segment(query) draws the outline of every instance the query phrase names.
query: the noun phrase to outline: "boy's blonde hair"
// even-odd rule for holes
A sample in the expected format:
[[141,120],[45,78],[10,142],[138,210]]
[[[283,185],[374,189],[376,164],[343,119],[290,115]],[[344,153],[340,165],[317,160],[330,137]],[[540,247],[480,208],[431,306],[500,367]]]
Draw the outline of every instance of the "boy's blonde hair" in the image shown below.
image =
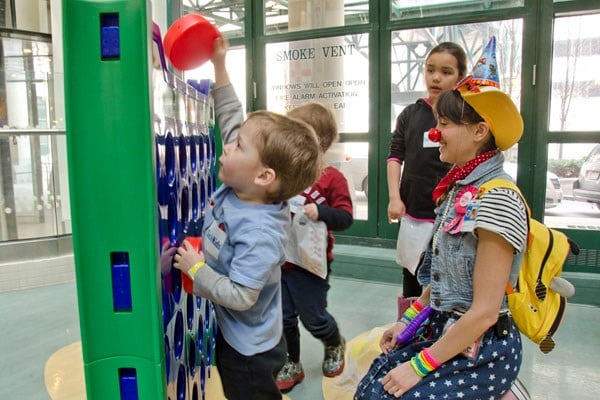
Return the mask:
[[256,111],[248,114],[246,121],[254,121],[256,128],[256,145],[262,164],[272,169],[276,172],[280,187],[278,193],[268,193],[268,200],[274,202],[286,200],[300,193],[315,182],[321,174],[321,155],[317,138],[313,128],[303,121],[268,111]]
[[307,123],[315,130],[322,153],[325,153],[333,144],[339,140],[339,135],[335,116],[332,110],[321,103],[315,102],[310,102],[296,107],[287,113],[288,116],[299,119]]

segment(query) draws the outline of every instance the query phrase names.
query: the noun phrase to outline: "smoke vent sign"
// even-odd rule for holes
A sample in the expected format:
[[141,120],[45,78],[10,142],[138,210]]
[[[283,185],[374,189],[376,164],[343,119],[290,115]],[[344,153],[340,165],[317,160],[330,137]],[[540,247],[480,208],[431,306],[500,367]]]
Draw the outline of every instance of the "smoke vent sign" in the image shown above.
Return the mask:
[[348,36],[270,44],[267,48],[267,108],[274,111],[285,112],[303,103],[315,101],[328,105],[336,114],[339,130],[345,132],[368,132],[369,109],[368,104],[368,72],[367,34],[358,39],[353,36]]

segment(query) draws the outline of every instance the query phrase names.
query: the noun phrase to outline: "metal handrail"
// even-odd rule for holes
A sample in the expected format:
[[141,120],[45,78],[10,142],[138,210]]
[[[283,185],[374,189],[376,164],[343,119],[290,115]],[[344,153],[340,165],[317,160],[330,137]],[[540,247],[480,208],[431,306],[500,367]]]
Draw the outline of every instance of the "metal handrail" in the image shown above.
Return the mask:
[[66,129],[57,129],[49,128],[39,129],[35,128],[33,129],[0,129],[0,136],[12,136],[35,135],[61,135],[66,134]]

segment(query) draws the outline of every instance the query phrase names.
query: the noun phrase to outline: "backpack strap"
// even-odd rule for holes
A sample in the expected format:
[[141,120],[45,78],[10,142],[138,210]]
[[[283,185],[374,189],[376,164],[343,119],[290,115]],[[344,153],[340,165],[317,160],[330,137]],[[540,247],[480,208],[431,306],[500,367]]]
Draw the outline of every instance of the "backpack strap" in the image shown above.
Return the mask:
[[494,178],[488,181],[487,181],[480,186],[480,190],[483,189],[483,193],[492,189],[500,187],[512,189],[520,194],[520,189],[511,181],[505,178]]
[[[480,197],[490,190],[497,188],[507,188],[513,190],[518,193],[522,200],[526,208],[527,214],[527,228],[528,236],[527,240],[529,241],[529,237],[530,227],[529,219],[531,218],[531,212],[527,202],[516,184],[509,180],[504,178],[494,178],[482,184],[479,188],[478,197]],[[515,292],[510,282],[507,282],[506,289],[506,294],[512,294]]]

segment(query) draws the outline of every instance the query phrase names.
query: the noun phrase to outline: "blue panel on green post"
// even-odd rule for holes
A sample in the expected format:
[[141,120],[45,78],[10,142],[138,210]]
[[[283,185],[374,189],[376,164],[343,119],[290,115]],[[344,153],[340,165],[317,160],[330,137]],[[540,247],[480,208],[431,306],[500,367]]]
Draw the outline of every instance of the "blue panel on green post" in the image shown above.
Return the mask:
[[129,258],[128,253],[124,252],[115,252],[110,254],[111,256],[112,287],[113,291],[113,309],[117,312],[127,312],[132,311],[132,305],[131,284]]
[[115,13],[101,14],[101,56],[103,60],[110,59],[118,59],[120,56],[119,22],[119,15]]
[[136,370],[132,368],[124,368],[119,370],[120,390],[121,400],[138,400],[137,379]]

